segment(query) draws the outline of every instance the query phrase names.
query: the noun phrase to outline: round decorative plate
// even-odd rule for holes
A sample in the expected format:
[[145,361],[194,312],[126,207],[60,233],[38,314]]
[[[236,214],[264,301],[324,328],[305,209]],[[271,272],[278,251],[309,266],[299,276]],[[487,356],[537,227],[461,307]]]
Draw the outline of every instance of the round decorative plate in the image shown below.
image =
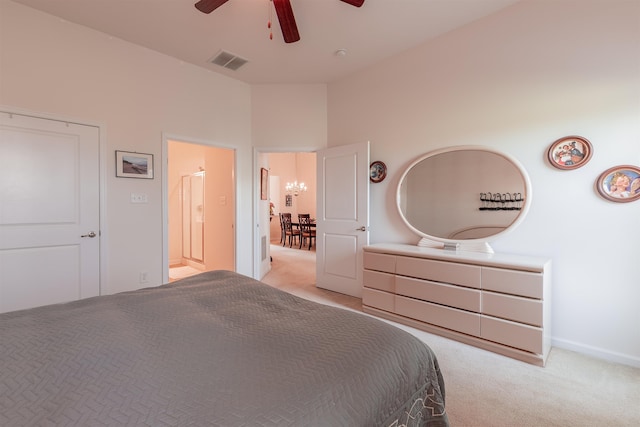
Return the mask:
[[581,167],[589,161],[592,155],[592,147],[590,142],[585,138],[578,136],[569,136],[558,139],[549,147],[547,155],[549,161],[551,165],[557,168],[567,170],[575,169]]
[[379,183],[385,179],[387,173],[387,169],[385,163],[378,161],[374,161],[370,166],[370,180],[375,183]]

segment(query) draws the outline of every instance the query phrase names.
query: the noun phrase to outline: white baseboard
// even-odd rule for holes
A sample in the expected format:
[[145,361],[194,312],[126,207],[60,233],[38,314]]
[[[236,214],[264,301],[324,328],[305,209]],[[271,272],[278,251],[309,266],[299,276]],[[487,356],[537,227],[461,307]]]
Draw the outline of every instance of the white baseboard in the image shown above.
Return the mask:
[[630,366],[640,368],[640,358],[603,349],[586,345],[568,340],[553,338],[552,341],[552,346],[572,351],[611,362]]

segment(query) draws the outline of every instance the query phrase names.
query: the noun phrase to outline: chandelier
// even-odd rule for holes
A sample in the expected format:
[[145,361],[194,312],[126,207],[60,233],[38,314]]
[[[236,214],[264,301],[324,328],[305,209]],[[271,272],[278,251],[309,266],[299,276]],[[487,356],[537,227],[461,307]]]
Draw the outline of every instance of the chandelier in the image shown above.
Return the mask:
[[293,194],[294,196],[298,196],[300,192],[305,192],[307,191],[307,187],[303,182],[299,183],[298,184],[297,180],[292,183],[287,182],[285,189],[286,190],[288,194]]

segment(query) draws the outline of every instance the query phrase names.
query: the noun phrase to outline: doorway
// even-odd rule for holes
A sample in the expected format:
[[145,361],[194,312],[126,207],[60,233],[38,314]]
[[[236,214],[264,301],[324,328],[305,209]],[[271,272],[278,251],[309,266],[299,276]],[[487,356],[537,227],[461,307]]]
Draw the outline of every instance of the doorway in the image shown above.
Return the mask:
[[[362,249],[369,241],[369,180],[370,176],[369,157],[369,142],[358,143],[322,149],[313,153],[316,158],[311,167],[313,171],[313,188],[314,212],[317,208],[317,247],[315,265],[315,286],[321,288],[354,296],[361,297],[362,287]],[[256,160],[257,166],[270,167],[268,156],[272,153],[257,153]],[[256,210],[258,230],[263,230],[268,221],[262,221],[260,213],[269,211]],[[259,269],[261,279],[269,270]],[[296,166],[296,171],[308,172],[309,168],[300,169]],[[263,240],[265,235],[261,233],[257,237]],[[261,247],[256,239],[256,249]],[[280,188],[284,179],[280,178]],[[257,203],[260,208],[268,208]]]
[[165,196],[167,203],[167,243],[166,270],[169,282],[206,271],[221,269],[235,271],[235,182],[234,178],[235,158],[235,150],[175,139],[167,139],[167,183]]
[[[296,269],[295,263],[301,264],[303,259],[306,266],[306,273],[309,281],[315,285],[315,238],[311,249],[305,244],[301,249],[299,240],[290,248],[288,243],[283,246],[279,217],[279,214],[287,212],[292,214],[292,218],[297,222],[298,214],[309,213],[311,218],[316,218],[316,152],[270,152],[263,154],[265,163],[269,170],[269,187],[270,221],[268,225],[269,231],[267,240],[270,245],[270,266],[260,277],[264,277],[273,269],[279,269],[285,268],[292,272]],[[287,190],[287,184],[295,183],[296,181],[300,187],[303,182],[306,190]]]

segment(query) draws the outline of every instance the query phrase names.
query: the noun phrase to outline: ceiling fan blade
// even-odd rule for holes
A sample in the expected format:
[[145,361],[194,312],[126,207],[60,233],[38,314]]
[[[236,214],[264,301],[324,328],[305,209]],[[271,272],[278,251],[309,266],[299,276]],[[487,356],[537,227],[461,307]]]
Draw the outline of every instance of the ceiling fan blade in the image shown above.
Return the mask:
[[276,11],[282,32],[285,43],[292,43],[300,40],[300,38],[290,2],[290,0],[273,0],[273,4]]
[[363,4],[365,0],[340,0],[356,7],[361,7]]
[[199,0],[195,5],[196,8],[200,11],[204,13],[209,14],[220,6],[227,2],[229,0]]

